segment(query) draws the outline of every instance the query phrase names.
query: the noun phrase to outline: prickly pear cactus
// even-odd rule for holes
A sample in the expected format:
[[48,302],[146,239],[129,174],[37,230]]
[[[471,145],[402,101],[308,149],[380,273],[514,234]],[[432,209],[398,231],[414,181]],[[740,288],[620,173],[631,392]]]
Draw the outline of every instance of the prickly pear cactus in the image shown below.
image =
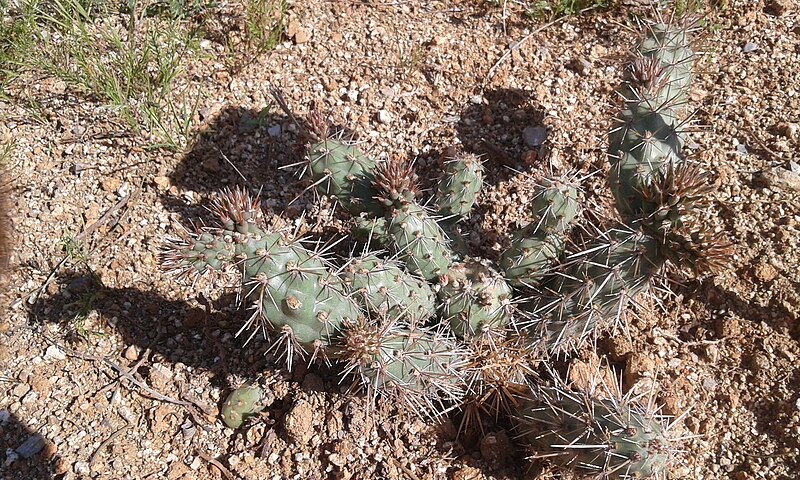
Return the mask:
[[687,26],[661,24],[649,25],[639,51],[639,57],[633,61],[629,70],[628,79],[622,90],[625,101],[625,108],[619,115],[609,135],[609,159],[611,163],[609,182],[619,211],[626,220],[641,218],[644,211],[642,203],[643,192],[658,177],[663,176],[668,165],[678,166],[683,160],[682,151],[684,140],[685,120],[682,114],[687,104],[694,59],[694,55],[688,44]]
[[455,407],[464,394],[465,389],[463,369],[466,361],[465,351],[450,338],[437,331],[418,327],[407,327],[393,319],[384,317],[368,322],[359,322],[344,329],[339,355],[347,364],[345,372],[354,374],[357,378],[357,384],[366,389],[369,396],[401,400],[425,417],[436,417]]
[[674,456],[675,444],[665,423],[647,408],[622,398],[597,398],[585,392],[575,391],[559,387],[540,387],[535,389],[533,396],[520,411],[519,420],[521,437],[529,444],[534,458],[541,458],[560,466],[577,470],[590,474],[595,478],[622,479],[628,480],[653,477],[665,473]]
[[365,305],[368,310],[389,318],[400,318],[410,323],[424,322],[435,313],[434,294],[427,282],[403,270],[397,261],[390,259],[381,259],[374,255],[367,255],[352,260],[346,267],[342,275],[351,294],[357,298],[360,304]]
[[447,221],[453,222],[469,215],[483,184],[483,164],[475,154],[457,154],[444,158],[444,174],[439,183],[436,198],[436,202],[438,210],[438,215]]
[[[619,396],[608,398],[559,386],[542,386],[535,373],[552,369],[549,361],[581,347],[610,324],[622,324],[629,300],[645,292],[666,261],[698,270],[719,267],[727,249],[699,227],[694,215],[707,205],[708,177],[682,157],[693,54],[687,43],[687,25],[650,24],[623,86],[624,105],[609,134],[609,182],[619,216],[593,226],[598,212],[587,211],[579,224],[578,185],[561,177],[541,180],[531,203],[532,222],[514,236],[507,251],[499,252],[499,270],[488,260],[471,255],[458,222],[468,217],[483,184],[483,166],[476,156],[448,151],[435,198],[424,198],[412,162],[396,160],[375,162],[342,135],[331,135],[323,117],[313,114],[307,119],[305,171],[312,189],[340,204],[353,218],[357,238],[386,251],[334,260],[306,248],[297,240],[267,228],[258,202],[241,190],[225,192],[211,207],[218,217],[217,226],[186,233],[169,244],[162,258],[165,268],[186,279],[236,273],[241,276],[241,296],[249,305],[251,314],[241,329],[276,337],[272,346],[291,361],[298,353],[341,363],[342,378],[349,377],[373,399],[380,398],[405,402],[424,417],[434,417],[459,406],[465,411],[465,422],[481,425],[481,416],[498,417],[521,408],[522,435],[537,455],[564,467],[581,469],[599,478],[644,478],[663,473],[672,457],[673,439],[651,411]],[[236,426],[255,406],[243,392],[223,413]],[[277,99],[290,118],[295,118],[281,98]]]
[[441,276],[439,280],[440,288],[438,294],[443,322],[448,325],[451,331],[460,338],[471,339],[477,336],[489,335],[491,336],[504,335],[506,326],[510,321],[512,310],[512,291],[502,276],[490,266],[488,262],[473,258],[468,258],[464,261],[453,264],[445,275]]
[[530,224],[515,234],[510,246],[501,256],[500,264],[509,283],[516,288],[527,289],[536,287],[563,253],[565,235],[578,213],[577,188],[569,182],[553,179],[543,179],[537,187],[532,204],[533,217]]
[[255,416],[265,408],[261,403],[263,395],[261,388],[253,386],[247,386],[233,390],[223,404],[220,414],[223,421],[229,428],[235,429],[239,427],[249,418]]
[[274,348],[283,345],[279,355],[285,356],[290,365],[295,354],[303,355],[309,352],[324,354],[332,339],[346,321],[355,321],[360,314],[360,309],[344,289],[343,283],[329,268],[319,255],[306,249],[295,241],[286,240],[281,233],[267,233],[259,202],[240,190],[224,192],[213,204],[212,209],[218,216],[218,227],[185,233],[183,237],[169,243],[162,257],[164,268],[195,279],[210,272],[237,269],[241,272],[243,296],[253,313],[239,332],[251,328],[251,337],[260,331],[266,336],[271,333],[278,336]]
[[544,294],[537,298],[530,307],[534,320],[525,327],[533,340],[550,353],[566,352],[580,346],[584,340],[595,333],[599,325],[609,321],[616,322],[620,320],[630,299],[649,288],[651,279],[659,270],[666,260],[660,252],[660,243],[650,236],[623,228],[611,230],[587,245],[582,253],[565,264],[564,271],[542,287]]

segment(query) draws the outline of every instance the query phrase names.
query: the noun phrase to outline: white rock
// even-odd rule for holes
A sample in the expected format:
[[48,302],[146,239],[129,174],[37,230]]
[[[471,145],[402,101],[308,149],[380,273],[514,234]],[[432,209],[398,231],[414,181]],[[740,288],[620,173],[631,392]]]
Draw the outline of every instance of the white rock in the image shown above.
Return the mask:
[[390,123],[392,119],[392,115],[386,110],[382,109],[378,111],[377,118],[380,123],[386,124]]
[[62,360],[66,359],[66,354],[62,349],[55,345],[50,345],[46,350],[44,356],[44,360]]

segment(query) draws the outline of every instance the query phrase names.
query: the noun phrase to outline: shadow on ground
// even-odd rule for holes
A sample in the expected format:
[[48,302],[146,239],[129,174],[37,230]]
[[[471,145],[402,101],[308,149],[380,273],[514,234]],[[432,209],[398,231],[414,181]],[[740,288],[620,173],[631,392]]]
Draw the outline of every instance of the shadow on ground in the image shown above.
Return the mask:
[[1,411],[0,416],[0,473],[4,478],[17,479],[45,480],[54,478],[51,473],[50,460],[47,456],[52,456],[53,450],[48,447],[48,441],[40,434],[25,426],[24,422],[12,415],[8,415],[8,411]]

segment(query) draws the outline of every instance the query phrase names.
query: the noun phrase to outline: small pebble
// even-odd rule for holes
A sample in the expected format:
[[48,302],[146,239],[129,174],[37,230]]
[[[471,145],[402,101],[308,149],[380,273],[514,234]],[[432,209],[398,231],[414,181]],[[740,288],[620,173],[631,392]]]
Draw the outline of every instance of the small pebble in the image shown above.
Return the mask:
[[758,49],[758,45],[757,44],[752,42],[749,42],[744,45],[743,50],[742,48],[743,53],[750,53]]
[[386,110],[382,109],[378,111],[377,118],[380,123],[387,124],[391,122],[392,118],[392,117],[391,113]]
[[16,449],[16,453],[23,458],[30,458],[37,454],[44,448],[45,444],[45,440],[43,436],[39,434],[35,434],[30,437],[21,445]]
[[12,395],[16,396],[17,397],[22,397],[29,392],[31,388],[29,384],[23,383],[18,383],[11,391]]
[[269,127],[267,130],[268,135],[273,138],[277,138],[281,136],[282,130],[281,126],[279,125],[274,125],[276,126]]
[[134,345],[130,345],[125,351],[124,354],[124,358],[130,361],[136,361],[139,357],[139,352],[138,348]]
[[62,349],[55,345],[50,345],[46,350],[44,356],[44,360],[62,360],[66,359],[66,354]]
[[532,127],[528,126],[523,131],[523,138],[528,147],[533,148],[537,148],[541,146],[546,139],[548,132],[547,127]]

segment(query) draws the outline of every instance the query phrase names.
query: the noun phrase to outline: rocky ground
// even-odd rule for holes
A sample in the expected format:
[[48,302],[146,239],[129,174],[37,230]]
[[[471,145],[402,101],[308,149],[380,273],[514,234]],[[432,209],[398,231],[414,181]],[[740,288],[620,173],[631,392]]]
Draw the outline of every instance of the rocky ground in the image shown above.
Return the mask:
[[[585,204],[603,205],[610,195],[603,177],[607,128],[619,102],[615,93],[628,52],[638,39],[634,7],[622,6],[547,23],[527,18],[509,1],[506,9],[478,1],[338,2],[311,0],[289,3],[283,39],[274,48],[233,71],[214,59],[221,46],[212,38],[200,43],[209,54],[188,66],[183,78],[201,87],[200,103],[191,123],[197,141],[183,154],[147,148],[150,139],[128,133],[108,106],[80,94],[62,80],[34,74],[16,80],[16,94],[0,102],[0,138],[15,142],[11,165],[15,193],[9,207],[17,238],[0,325],[0,469],[4,478],[121,479],[289,478],[488,479],[552,478],[546,465],[528,463],[508,424],[487,422],[482,435],[456,437],[457,415],[435,426],[394,405],[371,406],[364,398],[349,396],[328,368],[315,366],[286,373],[257,339],[247,345],[235,335],[247,314],[235,307],[235,290],[223,285],[202,285],[202,294],[171,279],[159,270],[158,252],[163,240],[189,221],[210,218],[203,205],[220,189],[238,184],[259,191],[275,222],[295,226],[314,238],[332,238],[342,231],[344,217],[328,203],[318,204],[289,165],[302,159],[295,126],[272,102],[268,89],[279,88],[299,115],[317,107],[356,133],[375,157],[412,157],[430,188],[441,152],[453,144],[486,157],[487,184],[466,227],[469,247],[495,260],[512,232],[527,220],[526,206],[534,179],[544,173],[581,172]],[[800,470],[800,232],[800,142],[800,10],[791,3],[730,0],[724,8],[708,8],[698,40],[701,51],[691,100],[697,109],[689,149],[691,158],[713,174],[716,190],[707,222],[724,232],[735,248],[725,271],[697,279],[673,268],[657,298],[631,316],[628,336],[600,338],[597,350],[623,372],[625,389],[648,389],[655,380],[665,413],[683,416],[683,452],[671,471],[671,478],[794,479]],[[236,431],[223,426],[217,410],[230,390],[254,379],[264,386],[271,404],[259,419]],[[526,143],[523,129],[544,126],[549,131],[541,148]],[[593,357],[588,348],[578,353],[585,361]],[[37,100],[33,111],[24,98]]]

